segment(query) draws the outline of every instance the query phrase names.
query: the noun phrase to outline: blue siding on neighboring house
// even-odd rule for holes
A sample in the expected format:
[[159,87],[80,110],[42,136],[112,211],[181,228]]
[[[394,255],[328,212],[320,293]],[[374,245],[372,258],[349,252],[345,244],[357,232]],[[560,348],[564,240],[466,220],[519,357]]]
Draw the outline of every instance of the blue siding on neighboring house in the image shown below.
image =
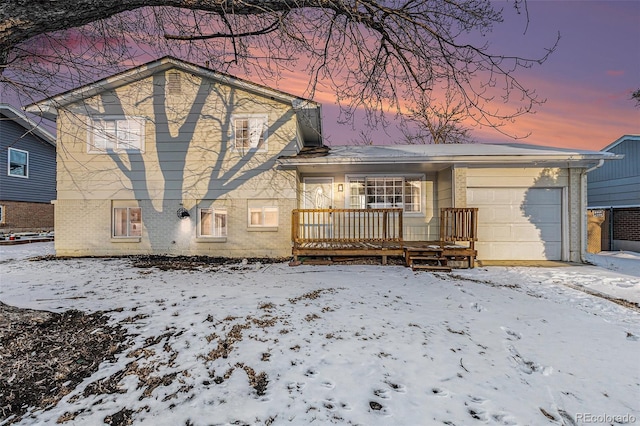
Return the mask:
[[603,150],[617,154],[624,154],[624,159],[620,160],[607,161],[604,165],[588,174],[588,207],[619,207],[640,206],[640,135],[633,136],[625,136]]
[[[36,135],[30,133],[21,125],[0,112],[0,200],[7,201],[39,202],[48,203],[56,199],[56,147]],[[29,152],[28,163],[28,178],[15,177],[8,174],[8,156],[9,148],[13,148]]]

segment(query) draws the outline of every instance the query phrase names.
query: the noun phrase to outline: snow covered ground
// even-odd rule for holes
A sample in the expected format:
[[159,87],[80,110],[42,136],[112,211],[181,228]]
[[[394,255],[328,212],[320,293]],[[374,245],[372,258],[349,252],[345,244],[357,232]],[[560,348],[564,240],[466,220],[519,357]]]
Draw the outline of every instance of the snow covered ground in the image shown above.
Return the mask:
[[[277,425],[335,424],[386,425],[544,425],[617,424],[640,423],[640,312],[589,293],[602,294],[640,304],[640,255],[628,253],[589,255],[593,265],[544,268],[516,267],[484,267],[445,274],[417,273],[400,266],[343,265],[290,267],[285,264],[251,264],[204,267],[195,271],[134,268],[127,259],[85,259],[30,261],[25,258],[54,252],[52,242],[0,247],[0,300],[10,305],[49,310],[109,311],[113,322],[121,322],[131,334],[132,346],[46,411],[32,411],[20,424],[56,424],[98,425],[117,413],[127,412],[138,425],[270,424]],[[118,383],[115,389],[94,392],[108,382]]]

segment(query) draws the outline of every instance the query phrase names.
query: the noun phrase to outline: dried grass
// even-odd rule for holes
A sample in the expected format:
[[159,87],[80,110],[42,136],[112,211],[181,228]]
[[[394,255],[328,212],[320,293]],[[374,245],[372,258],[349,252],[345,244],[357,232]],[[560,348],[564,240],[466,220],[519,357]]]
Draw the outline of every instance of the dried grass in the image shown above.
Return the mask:
[[9,424],[19,421],[30,406],[41,410],[54,405],[63,397],[73,390],[82,380],[95,372],[103,361],[114,360],[115,354],[123,350],[126,338],[125,332],[121,327],[108,325],[109,318],[102,312],[88,315],[74,309],[63,313],[56,313],[11,307],[0,302],[0,369],[2,376],[0,383],[0,421]]

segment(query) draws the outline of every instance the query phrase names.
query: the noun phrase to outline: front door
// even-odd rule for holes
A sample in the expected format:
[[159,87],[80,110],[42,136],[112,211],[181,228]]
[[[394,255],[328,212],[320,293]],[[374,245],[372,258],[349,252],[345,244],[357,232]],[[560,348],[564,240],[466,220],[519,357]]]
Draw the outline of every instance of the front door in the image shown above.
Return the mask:
[[[318,210],[333,208],[333,178],[318,177],[308,178],[304,178],[302,208]],[[330,212],[316,211],[318,212],[307,212],[305,215],[303,231],[307,238],[316,239],[324,239],[331,238],[332,234],[331,230],[332,216]]]
[[333,178],[319,177],[315,177],[311,178],[304,178],[303,197],[303,204],[302,208],[307,209],[326,209],[333,208]]

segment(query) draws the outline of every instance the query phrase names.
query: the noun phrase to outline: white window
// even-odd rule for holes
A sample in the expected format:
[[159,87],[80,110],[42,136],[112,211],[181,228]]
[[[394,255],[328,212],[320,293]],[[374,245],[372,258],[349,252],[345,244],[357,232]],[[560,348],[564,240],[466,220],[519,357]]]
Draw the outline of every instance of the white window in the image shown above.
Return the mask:
[[93,117],[90,124],[88,142],[88,152],[93,153],[102,153],[110,151],[124,151],[129,150],[140,151],[144,151],[144,119],[140,118],[133,118]]
[[348,177],[349,187],[348,208],[360,209],[371,208],[403,208],[405,212],[418,213],[421,211],[421,177],[389,176],[359,176],[357,177]]
[[0,205],[0,224],[4,224],[5,222],[5,209],[3,205]]
[[142,233],[142,223],[141,208],[137,207],[113,207],[113,237],[140,237]]
[[249,207],[249,227],[278,227],[278,207],[266,206],[262,207]]
[[249,150],[254,149],[260,151],[267,151],[267,130],[268,124],[266,115],[250,115],[248,116],[238,116],[232,117],[233,127],[233,134],[234,146],[236,150]]
[[206,208],[199,208],[199,215],[198,236],[205,237],[227,237],[227,211],[222,209]]
[[29,155],[28,151],[25,151],[13,148],[8,148],[8,175],[10,176],[28,178],[28,169]]

